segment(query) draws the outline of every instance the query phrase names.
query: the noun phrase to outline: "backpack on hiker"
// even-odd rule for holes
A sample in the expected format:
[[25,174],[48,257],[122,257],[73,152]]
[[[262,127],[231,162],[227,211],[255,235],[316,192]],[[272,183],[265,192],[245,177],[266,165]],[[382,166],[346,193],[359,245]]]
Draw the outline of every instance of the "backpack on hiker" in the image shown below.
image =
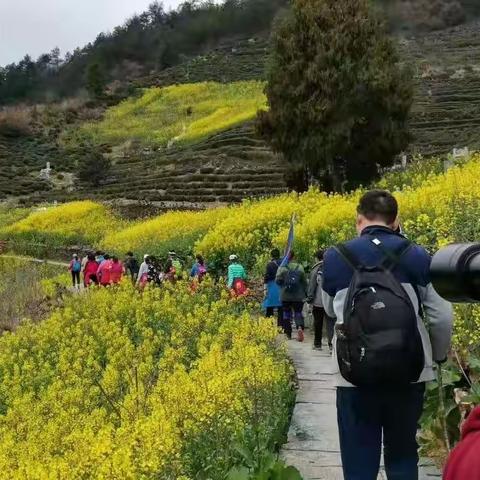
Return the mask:
[[409,241],[396,252],[389,251],[377,240],[372,237],[372,243],[384,253],[384,261],[379,266],[366,266],[361,264],[353,253],[343,245],[336,246],[336,250],[354,271],[345,302],[343,324],[337,325],[337,356],[341,374],[349,382],[357,386],[404,386],[418,381],[424,366],[425,359],[422,341],[418,326],[417,313],[408,294],[400,282],[395,277],[392,272],[412,246]]
[[297,290],[300,284],[301,280],[302,273],[298,265],[296,265],[295,268],[287,268],[286,277],[285,276],[284,287],[285,291],[289,292],[293,292]]
[[241,278],[237,278],[233,280],[232,290],[232,294],[236,297],[241,297],[247,295],[248,291],[248,289],[245,280]]
[[199,264],[198,269],[198,273],[197,275],[199,280],[201,280],[205,277],[207,273],[207,269],[205,265],[201,264]]
[[72,263],[72,272],[77,273],[81,272],[82,265],[80,260],[73,260]]

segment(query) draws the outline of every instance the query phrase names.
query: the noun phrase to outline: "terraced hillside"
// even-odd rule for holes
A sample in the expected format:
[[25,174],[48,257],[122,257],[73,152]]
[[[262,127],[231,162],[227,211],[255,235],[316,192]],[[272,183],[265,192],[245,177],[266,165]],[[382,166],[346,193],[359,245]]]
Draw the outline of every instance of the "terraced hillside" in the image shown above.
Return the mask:
[[[74,190],[61,188],[38,179],[38,171],[50,160],[56,174],[71,168],[76,162],[64,157],[55,140],[42,142],[34,138],[17,141],[13,139],[0,139],[0,166],[2,173],[0,184],[0,198],[11,195],[35,196],[31,201],[48,200],[70,200],[76,198],[91,198],[113,201],[124,204],[152,203],[160,208],[179,207],[201,207],[214,202],[235,202],[247,197],[257,197],[278,193],[287,189],[284,175],[286,168],[282,159],[272,153],[266,144],[255,136],[252,122],[219,132],[214,129],[209,137],[192,144],[146,147],[144,142],[134,141],[121,147],[110,145],[113,168],[108,180],[98,188],[77,181]],[[460,27],[420,36],[399,39],[405,58],[414,61],[418,87],[412,115],[413,139],[409,153],[443,154],[457,147],[480,148],[480,56],[480,23],[472,23]],[[186,60],[181,65],[137,81],[135,86],[148,87],[211,81],[228,82],[264,79],[268,43],[267,34],[249,38],[234,38],[202,56]],[[124,128],[125,135],[129,136],[129,128]]]
[[418,89],[414,105],[412,125],[414,136],[411,150],[425,155],[449,152],[455,147],[480,148],[480,51],[480,22],[406,41],[404,47],[406,52],[417,61]]
[[[81,184],[79,189],[73,193],[55,194],[55,198],[60,201],[76,198],[92,198],[100,200],[112,201],[120,207],[146,203],[157,209],[178,208],[203,208],[206,204],[239,202],[245,198],[270,196],[286,191],[286,186],[284,176],[286,167],[282,160],[275,155],[263,141],[254,136],[253,123],[249,122],[238,127],[219,133],[205,140],[186,147],[173,148],[168,150],[147,149],[134,145],[128,150],[121,150],[112,154],[114,165],[110,178],[100,187],[93,189],[89,185]],[[37,197],[45,200],[51,200],[52,196],[48,192]]]

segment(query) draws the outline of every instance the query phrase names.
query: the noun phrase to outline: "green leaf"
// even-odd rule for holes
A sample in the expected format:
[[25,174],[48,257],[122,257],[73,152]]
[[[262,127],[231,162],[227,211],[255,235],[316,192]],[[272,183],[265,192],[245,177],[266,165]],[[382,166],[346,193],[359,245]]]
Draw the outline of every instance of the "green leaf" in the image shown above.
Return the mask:
[[249,480],[250,476],[249,469],[245,467],[234,467],[229,473],[227,477],[227,480]]
[[290,466],[285,468],[281,475],[280,480],[302,480],[302,477],[298,470],[294,467]]

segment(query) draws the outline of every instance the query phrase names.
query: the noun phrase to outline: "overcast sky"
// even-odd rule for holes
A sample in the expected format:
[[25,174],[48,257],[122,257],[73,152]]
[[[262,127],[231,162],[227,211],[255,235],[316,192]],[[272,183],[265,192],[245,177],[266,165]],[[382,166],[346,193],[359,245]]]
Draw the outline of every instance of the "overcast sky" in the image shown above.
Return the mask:
[[[83,46],[87,43],[94,40],[100,32],[112,30],[116,26],[123,23],[125,19],[136,13],[140,13],[146,9],[153,0],[0,0],[0,66],[20,60],[27,52],[35,59],[42,53],[48,52],[57,46],[61,49],[62,55],[78,46]],[[178,6],[183,1],[179,0],[164,0],[165,9]]]

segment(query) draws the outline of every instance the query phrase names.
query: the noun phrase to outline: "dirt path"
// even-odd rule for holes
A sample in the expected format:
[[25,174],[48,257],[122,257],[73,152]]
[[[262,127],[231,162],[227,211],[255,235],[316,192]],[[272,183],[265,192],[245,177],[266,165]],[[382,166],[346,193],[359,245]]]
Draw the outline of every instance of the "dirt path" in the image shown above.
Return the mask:
[[45,260],[33,258],[32,257],[22,256],[7,254],[1,254],[0,258],[13,259],[22,261],[35,263],[42,264],[46,264],[58,266],[63,267],[68,267],[69,263],[50,260]]
[[[299,383],[299,388],[287,442],[282,451],[282,456],[287,463],[298,468],[305,480],[342,480],[343,476],[338,437],[337,418],[331,361],[326,349],[322,352],[312,350],[312,338],[308,333],[303,344],[291,340],[288,345],[290,355],[295,365]],[[433,480],[442,477],[429,461],[421,461],[421,467],[420,480]],[[378,480],[386,480],[385,472],[381,472]]]

